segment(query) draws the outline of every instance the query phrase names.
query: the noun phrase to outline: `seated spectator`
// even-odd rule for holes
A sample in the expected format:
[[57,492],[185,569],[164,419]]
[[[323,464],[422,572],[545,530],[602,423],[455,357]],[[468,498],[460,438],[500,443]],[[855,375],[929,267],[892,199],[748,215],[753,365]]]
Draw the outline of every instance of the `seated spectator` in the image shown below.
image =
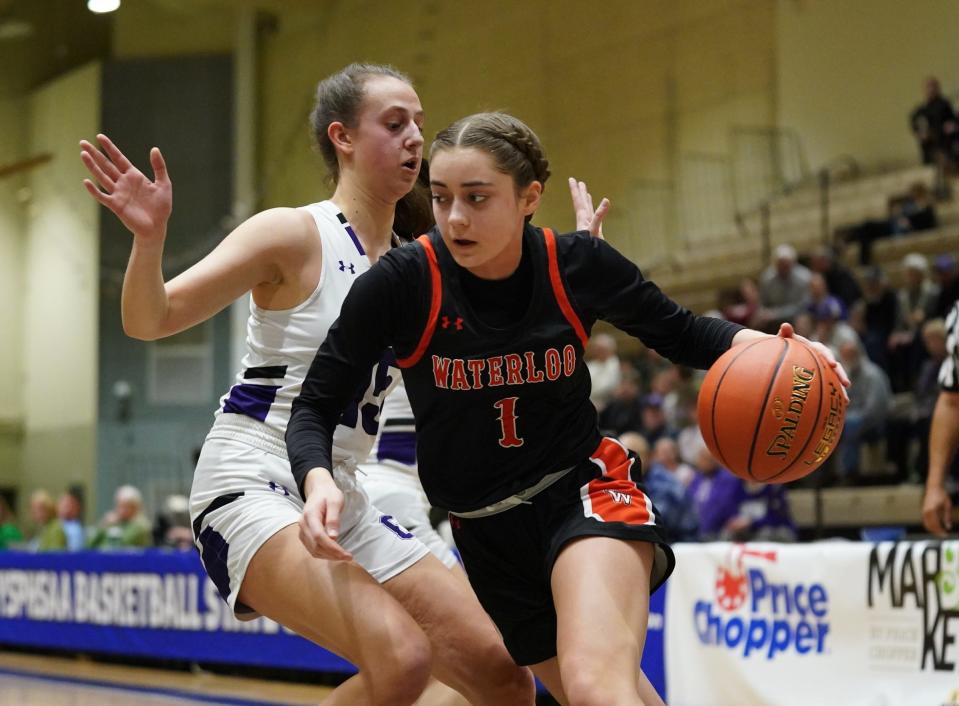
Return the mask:
[[810,270],[823,276],[828,292],[841,300],[847,312],[854,303],[862,297],[862,290],[851,270],[839,261],[833,248],[824,246],[814,251],[810,257]]
[[895,235],[903,235],[913,232],[931,229],[937,226],[938,222],[932,198],[925,184],[918,182],[911,187],[907,195],[889,200],[888,214],[886,218],[866,220],[856,225],[837,230],[837,236],[847,242],[858,242],[860,247],[859,258],[861,264],[868,265],[872,260],[872,246],[876,240]]
[[791,245],[783,244],[775,248],[773,264],[766,268],[761,275],[759,284],[760,298],[760,308],[756,313],[753,326],[774,333],[781,322],[790,321],[808,305],[810,271],[798,263],[796,250]]
[[892,399],[890,384],[884,371],[866,356],[857,342],[846,341],[840,345],[838,358],[844,367],[852,384],[848,389],[849,401],[846,411],[844,428],[837,449],[839,464],[840,484],[851,484],[856,480],[860,470],[859,465],[860,445],[865,442],[874,442],[882,439],[885,433]]
[[587,367],[590,373],[591,383],[590,399],[597,410],[601,412],[613,396],[621,380],[621,365],[617,353],[617,345],[614,337],[604,333],[597,333],[590,338],[588,348]]
[[888,373],[890,368],[888,352],[888,341],[894,330],[899,316],[898,305],[898,297],[887,281],[884,271],[878,266],[870,266],[864,274],[864,322],[865,330],[862,340],[865,349],[871,360]]
[[939,289],[929,278],[929,267],[926,258],[918,253],[909,253],[902,259],[904,285],[897,290],[898,308],[898,315],[894,331],[890,336],[887,343],[890,359],[889,374],[894,392],[901,392],[911,389],[916,381],[916,375],[926,355],[919,331],[924,322],[932,316]]
[[598,424],[601,431],[607,435],[617,437],[628,431],[639,431],[641,427],[641,401],[640,388],[635,373],[624,374],[613,397],[598,416]]
[[650,443],[655,443],[661,438],[675,436],[674,432],[668,425],[664,406],[665,401],[662,395],[654,392],[642,397],[640,405],[641,413],[639,430]]
[[[840,319],[846,319],[848,314],[848,310],[842,300],[830,293],[825,279],[820,273],[812,273],[809,282],[809,288],[808,303],[805,311],[812,313],[818,309],[827,306],[826,301],[831,300],[837,303],[841,312]],[[829,306],[833,306],[830,302]]]
[[[858,333],[853,329],[851,325],[842,320],[842,307],[836,298],[829,297],[812,313],[814,321],[814,330],[812,339],[826,345],[837,355],[841,345],[846,342],[853,342],[860,346],[860,338]],[[859,302],[855,308],[859,307]]]
[[910,126],[917,139],[920,148],[922,163],[942,165],[956,160],[956,143],[959,136],[959,125],[951,103],[942,95],[939,80],[934,77],[928,77],[924,84],[924,102],[914,109],[910,116]]
[[785,486],[781,484],[769,484],[744,481],[737,515],[728,522],[722,535],[723,539],[736,542],[757,541],[792,542],[796,541],[797,531],[788,506]]
[[761,306],[759,289],[757,283],[752,278],[746,277],[741,280],[738,287],[728,294],[725,301],[721,303],[720,310],[724,319],[749,327],[753,325],[753,320]]
[[685,488],[689,486],[695,474],[695,468],[681,460],[679,454],[679,447],[677,441],[669,437],[661,437],[653,446],[651,460],[652,466],[659,466],[674,476]]
[[712,541],[720,539],[728,529],[730,523],[738,515],[740,500],[743,494],[743,481],[721,465],[713,457],[703,442],[696,454],[694,465],[697,471],[686,492],[695,509],[699,524],[698,537],[701,541]]
[[0,495],[0,550],[13,548],[23,541],[23,536],[16,523],[14,515],[6,499]]
[[114,508],[105,514],[89,541],[89,547],[93,549],[111,549],[127,547],[145,547],[151,544],[151,528],[149,522],[143,513],[142,498],[139,490],[129,485],[123,485],[116,490],[114,500]]
[[[686,495],[686,488],[676,475],[660,463],[649,461],[649,444],[642,435],[634,432],[628,432],[620,437],[620,441],[643,458],[643,484],[672,540],[677,541],[695,541],[697,537],[697,519],[691,498]],[[658,445],[671,440],[661,439]],[[636,449],[643,449],[645,453],[641,455]]]
[[163,509],[158,515],[153,527],[153,543],[157,546],[181,550],[188,550],[194,548],[194,541],[189,512],[189,499],[183,495],[175,494],[167,497],[163,504]]
[[82,502],[79,491],[74,488],[66,490],[59,498],[57,505],[57,514],[66,538],[66,548],[70,551],[80,551],[86,546],[85,539],[85,529],[82,522]]
[[934,260],[933,265],[934,276],[939,289],[939,293],[932,314],[934,318],[946,319],[954,304],[959,298],[959,263],[954,255],[950,253],[939,254]]
[[56,515],[56,510],[53,499],[46,490],[37,490],[30,497],[30,514],[35,527],[35,532],[27,547],[32,551],[57,551],[66,549],[67,542],[65,533]]

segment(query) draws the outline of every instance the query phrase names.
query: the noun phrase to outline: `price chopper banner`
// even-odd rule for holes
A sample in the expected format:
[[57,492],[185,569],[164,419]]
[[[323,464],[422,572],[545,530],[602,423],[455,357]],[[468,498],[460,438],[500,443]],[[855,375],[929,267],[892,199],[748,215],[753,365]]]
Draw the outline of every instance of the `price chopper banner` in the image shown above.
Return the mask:
[[959,704],[959,542],[880,543],[829,542],[803,545],[751,544],[677,545],[677,568],[670,580],[665,610],[665,664],[670,706],[800,706],[838,704],[845,706],[934,706]]

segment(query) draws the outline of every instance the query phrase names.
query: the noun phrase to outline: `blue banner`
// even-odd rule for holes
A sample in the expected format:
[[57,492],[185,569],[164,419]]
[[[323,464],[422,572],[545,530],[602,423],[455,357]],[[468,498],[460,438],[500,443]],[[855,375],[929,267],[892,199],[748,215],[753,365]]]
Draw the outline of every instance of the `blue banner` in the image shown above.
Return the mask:
[[[28,553],[0,551],[0,644],[177,660],[311,670],[319,672],[354,672],[352,664],[263,617],[246,623],[236,620],[206,575],[196,553],[155,550],[138,550],[126,552]],[[655,687],[664,694],[663,639],[663,604],[665,591],[661,589],[651,598],[650,623],[642,666]]]

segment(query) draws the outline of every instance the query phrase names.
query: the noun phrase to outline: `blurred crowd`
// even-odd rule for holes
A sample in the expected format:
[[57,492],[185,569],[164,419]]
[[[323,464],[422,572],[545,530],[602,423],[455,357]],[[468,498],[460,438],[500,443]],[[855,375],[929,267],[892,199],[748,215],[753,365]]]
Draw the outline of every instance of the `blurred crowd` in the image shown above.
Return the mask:
[[29,518],[21,525],[17,521],[6,498],[0,496],[0,549],[16,549],[41,552],[50,551],[111,550],[129,548],[162,547],[181,550],[193,548],[193,541],[189,518],[188,498],[183,495],[170,495],[164,500],[162,508],[153,520],[146,514],[141,491],[132,485],[123,485],[115,490],[114,505],[93,525],[84,525],[84,501],[82,489],[78,487],[67,488],[55,499],[51,493],[43,489],[36,490],[30,495],[28,507]]

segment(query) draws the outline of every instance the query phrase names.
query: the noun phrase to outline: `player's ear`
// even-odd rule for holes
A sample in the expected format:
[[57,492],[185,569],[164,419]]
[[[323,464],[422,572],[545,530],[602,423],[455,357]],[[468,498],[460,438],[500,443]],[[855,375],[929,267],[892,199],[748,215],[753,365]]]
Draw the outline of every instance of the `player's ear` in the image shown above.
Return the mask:
[[543,186],[541,182],[534,180],[524,189],[520,195],[520,200],[522,211],[524,216],[530,216],[535,213],[539,206],[543,191]]
[[327,131],[327,135],[337,151],[344,154],[352,154],[354,147],[351,133],[342,122],[334,121],[329,124]]

